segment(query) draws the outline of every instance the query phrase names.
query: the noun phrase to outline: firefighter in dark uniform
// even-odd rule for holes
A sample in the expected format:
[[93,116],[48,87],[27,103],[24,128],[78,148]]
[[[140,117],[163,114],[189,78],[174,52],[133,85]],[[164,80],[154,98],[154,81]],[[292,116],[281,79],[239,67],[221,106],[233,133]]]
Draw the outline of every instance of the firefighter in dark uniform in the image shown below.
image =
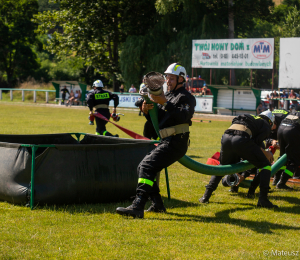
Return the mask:
[[[109,103],[111,99],[112,100],[114,101],[114,105],[113,114],[116,114],[116,107],[117,107],[119,103],[119,96],[103,89],[103,84],[101,80],[97,80],[93,83],[93,87],[95,87],[94,91],[90,92],[87,97],[87,105],[90,110],[90,115],[93,115],[94,112],[98,112],[102,115],[108,119],[110,119]],[[95,117],[96,121],[96,135],[111,136],[118,137],[118,135],[113,135],[106,130],[106,126],[107,122],[97,117]]]
[[[271,164],[274,159],[272,153],[261,148],[263,141],[269,137],[271,133],[271,129],[274,128],[274,116],[270,110],[263,112],[257,116],[246,114],[235,117],[232,122],[232,125],[227,129],[222,137],[221,144],[220,161],[221,165],[224,165],[237,163],[242,159],[247,160],[260,170],[260,194],[257,207],[272,208],[278,207],[270,202],[267,197],[269,189],[269,185],[271,172]],[[208,203],[210,197],[213,191],[217,189],[219,183],[224,176],[212,176],[210,181],[203,196],[199,201],[202,203]]]
[[280,149],[280,156],[286,153],[287,157],[287,163],[283,173],[282,173],[279,181],[276,187],[279,188],[287,188],[285,187],[291,188],[285,185],[288,179],[293,177],[293,173],[294,173],[297,167],[300,167],[300,148],[299,150],[300,144],[300,111],[293,112],[284,119],[279,127],[278,132],[278,138]]
[[[266,148],[274,154],[277,149],[279,149],[279,146],[277,142],[277,134],[279,126],[284,119],[289,113],[287,110],[283,109],[276,109],[272,111],[272,113],[275,117],[274,126],[271,131],[271,134],[268,139],[265,140],[265,146],[262,142],[261,146],[264,150]],[[253,180],[246,196],[246,197],[250,198],[254,198],[255,196],[255,191],[258,186],[259,186],[260,180],[260,171],[257,171],[257,167],[249,170],[242,173],[240,177],[238,185],[239,183],[240,183],[251,174],[255,174],[255,176]],[[276,175],[274,176],[273,185],[279,181],[280,176],[282,172],[278,171],[277,182],[276,179]],[[238,186],[234,187],[238,188]]]
[[[157,147],[144,157],[137,169],[139,178],[136,193],[136,197],[132,204],[126,208],[120,207],[116,209],[118,214],[142,218],[144,217],[144,208],[149,196],[153,203],[149,211],[161,212],[165,211],[162,199],[159,193],[159,189],[155,180],[156,174],[165,168],[169,166],[184,156],[188,148],[189,136],[189,127],[192,123],[191,120],[193,116],[196,103],[195,98],[183,87],[186,77],[186,69],[179,64],[173,63],[165,71],[168,89],[165,95],[163,92],[160,96],[150,95],[151,99],[158,104],[158,117],[161,140]],[[150,120],[148,111],[153,108],[153,104],[146,104],[144,101],[142,110],[145,114],[147,119]]]
[[[274,142],[274,140],[278,140],[278,130],[281,123],[290,113],[288,110],[282,109],[277,109],[271,112],[275,115],[275,117],[276,129],[272,131],[270,138],[266,143],[267,147],[271,142]],[[273,182],[272,186],[276,186],[277,189],[284,189],[293,190],[293,189],[287,186],[283,179],[285,179],[285,175],[286,175],[284,172],[285,166],[284,166],[274,175]],[[286,182],[288,179],[287,177]],[[279,182],[280,180],[280,184]]]

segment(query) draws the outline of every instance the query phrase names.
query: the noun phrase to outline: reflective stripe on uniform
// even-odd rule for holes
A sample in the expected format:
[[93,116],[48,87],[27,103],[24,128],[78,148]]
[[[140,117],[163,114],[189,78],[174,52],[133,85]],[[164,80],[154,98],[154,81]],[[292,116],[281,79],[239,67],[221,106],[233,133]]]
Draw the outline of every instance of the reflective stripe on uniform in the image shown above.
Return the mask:
[[105,136],[107,132],[108,131],[104,131],[103,134],[103,136]]
[[276,109],[271,112],[274,114],[288,114],[288,112],[284,110],[276,110]]
[[95,93],[95,98],[96,100],[101,99],[108,99],[109,97],[109,93],[97,93],[96,95]]
[[142,183],[150,185],[152,187],[154,182],[150,180],[142,178],[139,178],[138,181],[138,183]]
[[284,172],[290,176],[293,177],[293,173],[287,169],[286,168]]
[[254,119],[263,119],[261,117],[250,114],[253,118],[254,116]]
[[281,170],[285,170],[286,168],[286,166],[283,166],[279,169]]
[[95,135],[102,135],[100,133],[96,132]]

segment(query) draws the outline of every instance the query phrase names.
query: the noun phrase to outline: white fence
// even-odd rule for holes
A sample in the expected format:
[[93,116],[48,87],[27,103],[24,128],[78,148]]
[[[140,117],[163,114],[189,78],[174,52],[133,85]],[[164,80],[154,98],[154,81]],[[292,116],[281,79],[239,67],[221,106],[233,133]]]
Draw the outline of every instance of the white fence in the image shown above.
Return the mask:
[[2,100],[2,91],[10,91],[10,100],[13,101],[13,91],[21,91],[22,93],[22,100],[24,103],[25,99],[25,91],[32,91],[33,93],[33,101],[36,102],[36,92],[45,92],[45,100],[47,104],[49,101],[49,92],[57,92],[54,90],[48,90],[30,89],[17,89],[3,88],[1,89],[0,87],[0,100]]

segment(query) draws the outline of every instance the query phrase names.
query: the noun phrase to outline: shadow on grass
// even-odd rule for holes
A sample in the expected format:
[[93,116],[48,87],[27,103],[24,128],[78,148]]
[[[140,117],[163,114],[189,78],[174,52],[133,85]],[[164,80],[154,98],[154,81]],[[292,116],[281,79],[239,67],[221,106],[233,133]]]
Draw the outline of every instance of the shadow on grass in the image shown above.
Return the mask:
[[[242,208],[238,208],[225,210],[215,213],[215,217],[199,216],[187,214],[174,213],[168,212],[166,214],[178,217],[183,219],[176,219],[175,221],[190,221],[209,223],[216,223],[221,224],[219,223],[230,224],[235,225],[243,228],[247,228],[252,230],[255,232],[265,234],[265,233],[272,234],[272,230],[277,229],[292,230],[297,229],[295,230],[300,230],[300,228],[293,226],[286,225],[268,222],[269,221],[257,221],[241,219],[238,219],[230,217],[231,213],[245,211],[249,210],[253,210],[253,207]],[[168,220],[174,221],[175,219],[163,219]],[[279,209],[274,210],[277,212]]]
[[[111,213],[115,213],[117,207],[126,207],[132,204],[133,199],[131,200],[113,203],[101,204],[81,204],[59,205],[37,205],[34,210],[38,210],[40,209],[52,211],[63,212],[67,212],[71,214],[79,213],[96,214]],[[172,199],[169,201],[166,197],[162,197],[164,201],[165,206],[170,209],[174,208],[197,207],[200,205],[197,203],[189,202],[176,199]],[[146,203],[145,209],[146,209],[150,206],[151,202],[150,201]]]

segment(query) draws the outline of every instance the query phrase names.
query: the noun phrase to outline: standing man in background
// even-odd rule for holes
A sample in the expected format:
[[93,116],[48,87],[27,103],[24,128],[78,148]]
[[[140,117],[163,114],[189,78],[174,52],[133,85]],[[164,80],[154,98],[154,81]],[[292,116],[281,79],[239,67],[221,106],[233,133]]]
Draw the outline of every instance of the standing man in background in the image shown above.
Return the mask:
[[[93,84],[92,88],[93,87],[95,87],[94,91],[89,93],[87,97],[87,105],[90,110],[90,115],[93,115],[94,111],[99,113],[105,117],[109,120],[110,118],[109,104],[110,100],[114,100],[114,105],[113,114],[116,114],[116,107],[117,107],[119,103],[119,96],[103,89],[103,84],[101,80],[96,80]],[[118,137],[118,135],[113,135],[109,132],[106,129],[106,127],[107,121],[101,119],[97,117],[95,117],[96,121],[96,133],[94,134],[98,135],[109,136]]]
[[67,88],[66,87],[65,85],[61,90],[62,96],[62,100],[61,104],[64,104],[64,102],[66,98],[66,94],[67,92],[70,96],[70,94]]

